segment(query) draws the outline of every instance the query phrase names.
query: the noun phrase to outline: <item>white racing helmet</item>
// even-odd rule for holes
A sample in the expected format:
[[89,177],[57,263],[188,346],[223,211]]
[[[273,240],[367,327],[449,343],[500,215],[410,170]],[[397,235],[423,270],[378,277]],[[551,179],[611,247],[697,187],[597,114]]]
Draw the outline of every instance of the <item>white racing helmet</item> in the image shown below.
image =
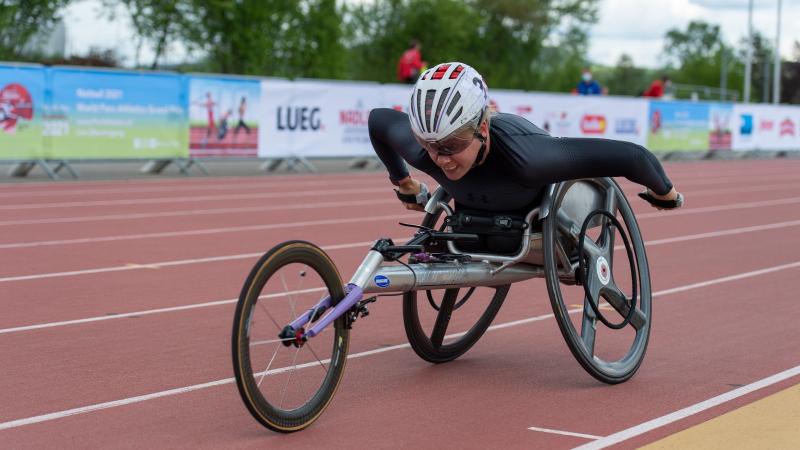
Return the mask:
[[423,143],[432,143],[441,141],[456,132],[467,128],[476,129],[485,115],[488,105],[488,97],[487,88],[480,74],[470,66],[459,62],[441,63],[423,72],[414,86],[409,105],[409,118],[412,130],[417,140]]

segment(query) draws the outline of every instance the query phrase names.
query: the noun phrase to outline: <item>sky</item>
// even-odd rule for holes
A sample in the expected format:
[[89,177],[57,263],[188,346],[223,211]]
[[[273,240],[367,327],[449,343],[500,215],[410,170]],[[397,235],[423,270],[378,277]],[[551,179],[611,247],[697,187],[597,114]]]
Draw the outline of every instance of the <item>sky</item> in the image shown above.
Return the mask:
[[[595,64],[614,65],[622,53],[631,55],[636,66],[654,68],[662,66],[663,37],[668,30],[674,28],[685,29],[691,20],[702,20],[720,25],[724,40],[738,47],[740,40],[748,34],[747,16],[748,0],[599,0],[599,22],[590,28],[589,60]],[[80,0],[71,4],[64,13],[64,20],[67,30],[67,52],[71,54],[85,54],[91,46],[103,49],[114,48],[122,56],[124,65],[132,66],[135,62],[134,32],[123,10],[119,8],[117,20],[112,21],[98,14],[102,9],[100,0]],[[791,59],[794,42],[800,39],[800,0],[782,0],[781,40],[780,45],[781,55],[786,59]],[[777,0],[754,0],[753,29],[774,42],[776,31]],[[179,62],[186,57],[186,51],[182,46],[173,44],[168,50],[165,62]],[[143,48],[140,61],[145,64],[152,61],[153,53],[152,48]]]

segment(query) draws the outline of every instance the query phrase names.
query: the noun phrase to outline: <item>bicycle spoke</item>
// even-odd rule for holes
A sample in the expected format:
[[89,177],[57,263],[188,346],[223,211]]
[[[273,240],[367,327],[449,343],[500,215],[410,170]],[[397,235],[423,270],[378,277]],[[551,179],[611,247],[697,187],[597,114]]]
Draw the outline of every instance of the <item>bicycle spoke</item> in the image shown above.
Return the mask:
[[324,373],[327,374],[328,370],[324,363],[321,361],[316,352],[315,352],[310,344],[310,342],[306,342],[305,344],[309,349],[315,358],[319,363],[321,368],[322,368]]
[[276,346],[275,352],[273,354],[268,364],[266,369],[262,372],[261,376],[258,381],[257,385],[259,388],[264,378],[268,372],[277,354],[280,347]]
[[273,343],[277,343],[289,341],[293,341],[297,338],[293,337],[289,337],[291,338],[286,338],[270,340],[264,340],[260,341],[252,342],[248,345],[251,347],[255,346],[268,344]]
[[298,347],[296,351],[293,359],[292,364],[293,369],[289,373],[286,382],[284,386],[279,404],[279,408],[281,408],[285,397],[288,386],[293,374],[296,369],[296,363],[297,357],[299,353],[300,347]]
[[283,274],[281,271],[279,275],[284,288],[285,293],[288,298],[293,320],[297,318],[295,307],[295,303],[294,299],[289,290]]
[[283,329],[278,323],[272,316],[266,308],[267,307],[264,307],[262,303],[258,302],[258,304],[262,309],[264,312],[273,323],[279,331]]

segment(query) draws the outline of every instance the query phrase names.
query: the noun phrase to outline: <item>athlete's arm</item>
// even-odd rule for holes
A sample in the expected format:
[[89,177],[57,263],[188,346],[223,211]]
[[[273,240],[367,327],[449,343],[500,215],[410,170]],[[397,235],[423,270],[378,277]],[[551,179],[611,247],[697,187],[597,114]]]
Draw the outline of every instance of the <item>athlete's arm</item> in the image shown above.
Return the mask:
[[523,145],[526,151],[518,153],[523,157],[519,167],[524,179],[533,183],[553,183],[570,179],[594,177],[621,176],[629,180],[647,187],[654,197],[667,200],[673,200],[678,196],[657,158],[644,147],[630,142],[590,138],[556,138],[539,134],[519,136],[520,141],[515,145]]
[[376,154],[389,171],[390,179],[396,186],[402,180],[410,176],[405,162],[426,173],[430,173],[438,169],[415,139],[412,133],[407,114],[389,108],[376,108],[370,112],[368,123],[369,136]]

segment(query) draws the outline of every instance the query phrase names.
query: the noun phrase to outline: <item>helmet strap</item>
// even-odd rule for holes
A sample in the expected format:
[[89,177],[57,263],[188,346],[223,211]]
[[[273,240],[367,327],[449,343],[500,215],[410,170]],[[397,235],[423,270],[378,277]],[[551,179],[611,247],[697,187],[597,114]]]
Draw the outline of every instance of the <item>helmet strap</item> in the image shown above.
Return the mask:
[[481,134],[476,132],[474,135],[481,142],[481,146],[476,156],[476,158],[472,166],[472,168],[479,166],[483,163],[486,156],[486,138]]

